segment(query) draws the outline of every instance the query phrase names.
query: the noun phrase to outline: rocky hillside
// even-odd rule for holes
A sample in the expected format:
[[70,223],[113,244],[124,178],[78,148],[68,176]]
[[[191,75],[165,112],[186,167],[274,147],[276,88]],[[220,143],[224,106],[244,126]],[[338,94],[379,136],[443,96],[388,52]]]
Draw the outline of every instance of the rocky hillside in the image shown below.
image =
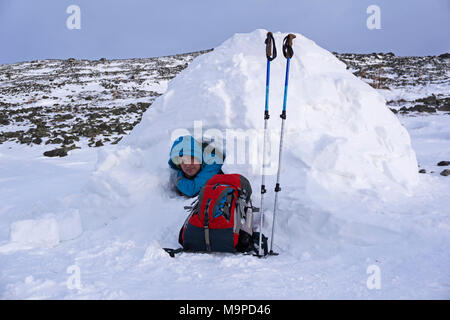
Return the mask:
[[399,112],[403,114],[408,113],[420,112],[431,113],[442,112],[446,113],[450,112],[450,54],[448,53],[436,56],[397,57],[393,53],[351,54],[335,54],[338,58],[343,61],[352,72],[378,90],[385,96],[387,103],[395,113]]
[[[166,90],[168,82],[184,69],[197,56],[210,50],[157,58],[113,60],[77,60],[72,58],[65,60],[41,60],[4,65],[0,65],[0,143],[12,143],[48,145],[48,150],[43,153],[47,156],[65,156],[70,149],[85,147],[100,147],[106,144],[115,144],[138,123],[146,109],[150,107],[153,101]],[[435,113],[450,114],[450,54],[422,57],[397,57],[393,54],[342,54],[334,53],[355,75],[367,82],[382,93],[392,111],[401,115],[413,115],[419,113]]]
[[143,113],[159,95],[166,91],[167,83],[181,71],[197,56],[207,51],[157,58],[113,60],[100,59],[95,61],[70,59],[64,60],[40,60],[0,66],[0,143],[11,141],[24,144],[45,144],[49,146],[46,156],[65,156],[69,150],[80,147],[85,144],[92,147],[98,147],[108,143],[115,144],[139,122]]

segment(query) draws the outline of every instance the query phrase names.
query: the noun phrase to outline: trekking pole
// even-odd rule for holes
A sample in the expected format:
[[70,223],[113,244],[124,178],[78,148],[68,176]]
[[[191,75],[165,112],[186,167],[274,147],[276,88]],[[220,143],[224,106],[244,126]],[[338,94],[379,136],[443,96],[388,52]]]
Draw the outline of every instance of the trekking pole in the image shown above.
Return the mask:
[[293,56],[292,41],[296,36],[293,34],[288,34],[283,41],[283,54],[287,60],[286,66],[285,83],[284,93],[283,106],[282,112],[280,116],[282,120],[281,126],[281,130],[279,150],[278,169],[277,173],[277,177],[275,189],[275,196],[273,216],[272,230],[269,255],[276,255],[278,254],[273,252],[273,241],[274,237],[275,221],[277,206],[278,196],[278,192],[281,191],[280,184],[280,177],[282,157],[282,151],[284,131],[284,125],[286,118],[286,107],[288,87],[289,70],[290,66],[290,60]]
[[265,100],[264,123],[264,130],[263,153],[262,175],[261,194],[260,217],[260,225],[259,246],[258,255],[263,257],[262,238],[262,233],[264,209],[263,203],[264,201],[264,193],[266,193],[265,182],[266,151],[267,129],[267,124],[269,117],[269,95],[270,73],[270,62],[276,58],[277,54],[274,37],[272,33],[268,31],[267,36],[265,41],[266,47],[267,66],[266,77],[266,93]]

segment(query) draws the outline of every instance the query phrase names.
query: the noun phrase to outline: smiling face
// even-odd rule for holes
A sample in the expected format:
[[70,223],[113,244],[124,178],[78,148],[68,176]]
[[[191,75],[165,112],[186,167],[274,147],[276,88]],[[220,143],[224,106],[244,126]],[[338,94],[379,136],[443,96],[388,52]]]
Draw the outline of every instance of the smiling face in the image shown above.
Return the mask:
[[181,169],[185,175],[191,178],[195,176],[200,170],[201,166],[201,162],[196,158],[192,156],[184,156],[180,158],[180,165]]

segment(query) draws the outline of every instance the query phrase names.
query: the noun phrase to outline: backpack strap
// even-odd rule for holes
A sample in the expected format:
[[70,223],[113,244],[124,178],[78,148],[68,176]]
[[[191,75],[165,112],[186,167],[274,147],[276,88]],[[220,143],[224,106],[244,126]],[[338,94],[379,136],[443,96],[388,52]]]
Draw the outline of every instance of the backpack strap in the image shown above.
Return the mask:
[[174,258],[176,254],[183,252],[185,250],[182,248],[175,249],[167,248],[163,248],[170,256],[170,257]]
[[208,199],[204,210],[204,231],[206,248],[209,253],[211,250],[210,236],[209,227],[209,209],[212,199]]

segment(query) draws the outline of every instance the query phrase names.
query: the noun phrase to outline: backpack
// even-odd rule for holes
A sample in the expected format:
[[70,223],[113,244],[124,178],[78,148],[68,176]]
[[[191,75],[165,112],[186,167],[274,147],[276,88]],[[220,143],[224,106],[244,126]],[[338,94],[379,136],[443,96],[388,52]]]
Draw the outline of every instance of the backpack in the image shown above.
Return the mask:
[[[179,233],[179,243],[183,246],[183,251],[206,252],[248,252],[256,249],[255,242],[259,243],[259,233],[253,232],[252,227],[253,217],[253,213],[258,211],[259,209],[252,206],[251,199],[252,190],[249,182],[244,176],[237,174],[216,174],[202,187],[197,198],[191,205],[184,208],[190,211],[186,220]],[[265,244],[265,253],[267,250],[267,238],[263,237]]]

